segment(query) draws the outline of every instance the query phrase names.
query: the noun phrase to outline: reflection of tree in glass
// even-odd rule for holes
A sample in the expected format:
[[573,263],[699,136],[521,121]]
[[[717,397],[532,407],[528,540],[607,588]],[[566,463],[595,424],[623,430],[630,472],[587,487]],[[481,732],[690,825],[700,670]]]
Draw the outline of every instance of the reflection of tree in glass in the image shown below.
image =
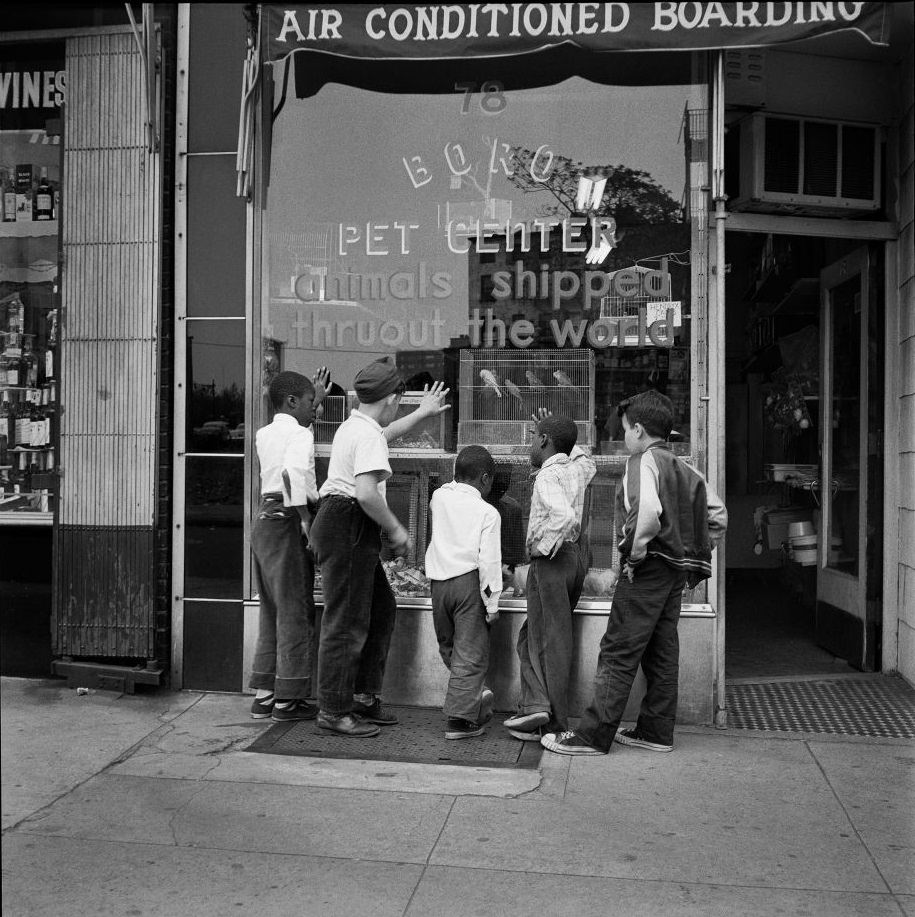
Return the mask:
[[244,390],[233,381],[228,387],[217,389],[215,382],[209,383],[193,383],[190,416],[190,425],[195,428],[208,421],[222,420],[233,427],[244,420]]
[[[612,215],[618,226],[623,227],[641,224],[661,224],[679,222],[682,217],[680,204],[646,172],[621,165],[586,166],[581,162],[562,156],[555,156],[549,176],[545,182],[536,181],[531,174],[536,152],[520,146],[514,150],[514,172],[509,181],[524,193],[549,193],[557,201],[545,208],[546,215],[576,214],[576,197],[579,179],[582,175],[607,177],[607,182],[600,208],[596,211],[597,215]],[[533,169],[535,174],[542,172],[542,162]]]

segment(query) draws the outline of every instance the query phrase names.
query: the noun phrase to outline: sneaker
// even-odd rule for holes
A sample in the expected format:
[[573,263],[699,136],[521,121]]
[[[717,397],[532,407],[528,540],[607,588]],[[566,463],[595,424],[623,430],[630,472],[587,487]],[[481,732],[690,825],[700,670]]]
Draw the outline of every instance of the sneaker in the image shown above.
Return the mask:
[[256,719],[263,719],[270,718],[274,708],[275,698],[272,694],[260,700],[255,698],[252,703],[250,710],[250,717]]
[[375,697],[371,705],[367,705],[358,701],[354,701],[352,711],[356,715],[361,719],[371,723],[383,726],[398,724],[397,716],[384,709],[379,698]]
[[468,738],[479,736],[484,733],[484,727],[477,723],[467,720],[459,718],[449,718],[445,735],[445,739],[452,740]]
[[508,731],[512,737],[524,742],[540,742],[543,734],[543,731],[541,727],[537,727],[536,729],[530,732],[523,732],[519,730],[509,729]]
[[541,740],[541,745],[548,750],[559,754],[575,756],[606,754],[586,742],[570,730],[559,734],[553,733],[546,733]]
[[301,699],[297,699],[287,706],[281,707],[277,704],[274,704],[271,717],[274,722],[290,722],[312,720],[317,716],[318,710],[317,706],[310,704]]
[[618,730],[615,736],[615,741],[623,745],[642,748],[652,751],[666,753],[670,753],[673,749],[672,744],[667,744],[650,741],[646,739],[634,728],[632,729]]
[[508,718],[504,721],[504,725],[508,728],[524,732],[530,732],[541,726],[546,725],[550,717],[548,712],[536,712],[534,713],[524,714],[520,713]]
[[366,722],[359,717],[350,713],[335,716],[320,711],[317,716],[317,725],[321,728],[345,736],[357,738],[365,738],[377,736],[380,732],[380,728],[376,725]]

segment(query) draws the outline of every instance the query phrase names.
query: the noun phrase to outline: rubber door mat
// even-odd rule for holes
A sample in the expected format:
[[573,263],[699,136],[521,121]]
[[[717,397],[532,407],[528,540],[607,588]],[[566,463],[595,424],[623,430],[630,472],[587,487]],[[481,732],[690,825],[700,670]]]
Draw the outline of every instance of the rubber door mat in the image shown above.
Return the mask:
[[915,691],[901,679],[886,676],[862,679],[824,680],[735,685],[727,687],[728,727],[741,729],[806,732],[839,735],[915,739]]
[[319,728],[315,721],[275,724],[245,750],[252,752],[325,758],[370,760],[479,767],[512,768],[536,768],[543,752],[539,742],[521,742],[510,736],[498,715],[488,724],[482,737],[447,741],[444,736],[445,719],[439,708],[388,707],[399,719],[398,725],[381,727],[380,735],[371,738],[357,739],[339,736]]

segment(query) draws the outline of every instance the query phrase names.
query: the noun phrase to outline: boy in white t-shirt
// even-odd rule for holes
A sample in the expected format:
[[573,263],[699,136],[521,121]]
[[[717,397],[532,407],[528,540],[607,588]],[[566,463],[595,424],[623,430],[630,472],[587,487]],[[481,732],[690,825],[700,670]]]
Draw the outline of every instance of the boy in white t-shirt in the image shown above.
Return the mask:
[[318,708],[304,700],[311,694],[314,638],[313,561],[303,537],[318,500],[314,459],[314,442],[311,430],[315,404],[323,397],[323,373],[316,375],[317,386],[299,373],[284,370],[273,379],[268,390],[274,413],[273,421],[258,430],[255,439],[261,479],[261,502],[252,533],[254,567],[260,601],[258,634],[249,685],[257,692],[250,711],[254,719],[270,718],[280,722],[314,719]]
[[361,370],[353,383],[360,405],[338,429],[333,441],[327,479],[320,490],[321,503],[309,537],[322,574],[324,604],[318,654],[318,726],[352,738],[378,735],[378,726],[395,724],[397,718],[385,711],[379,698],[397,606],[380,559],[382,531],[386,532],[396,556],[408,554],[412,547],[410,536],[387,505],[385,483],[391,472],[387,444],[425,419],[450,408],[442,403],[449,390],[436,383],[413,412],[395,421],[405,383],[394,365],[386,360],[378,360]]
[[447,718],[446,739],[462,739],[482,735],[485,725],[492,717],[493,694],[484,684],[489,662],[490,637],[489,625],[498,618],[498,605],[502,589],[501,520],[498,510],[484,500],[491,490],[496,468],[492,455],[483,446],[470,446],[461,450],[455,461],[454,480],[437,489],[431,498],[432,535],[425,559],[427,575],[432,582],[433,619],[442,659],[450,671],[449,684],[442,711]]

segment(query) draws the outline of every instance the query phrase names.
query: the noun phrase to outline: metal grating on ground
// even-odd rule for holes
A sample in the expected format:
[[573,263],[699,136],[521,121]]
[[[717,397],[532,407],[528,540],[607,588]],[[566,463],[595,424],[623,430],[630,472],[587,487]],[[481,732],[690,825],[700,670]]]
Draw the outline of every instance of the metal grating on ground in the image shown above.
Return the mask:
[[389,707],[398,717],[398,725],[382,727],[380,736],[364,739],[355,739],[338,736],[319,728],[314,721],[274,725],[247,748],[249,752],[327,758],[456,765],[474,767],[519,768],[536,768],[543,750],[538,742],[521,742],[511,737],[501,723],[502,717],[496,716],[488,725],[483,735],[472,739],[448,740],[444,738],[445,720],[439,708]]
[[742,729],[819,733],[839,735],[915,739],[915,691],[900,678],[876,676],[874,678],[781,682],[729,686],[727,690],[728,727]]

